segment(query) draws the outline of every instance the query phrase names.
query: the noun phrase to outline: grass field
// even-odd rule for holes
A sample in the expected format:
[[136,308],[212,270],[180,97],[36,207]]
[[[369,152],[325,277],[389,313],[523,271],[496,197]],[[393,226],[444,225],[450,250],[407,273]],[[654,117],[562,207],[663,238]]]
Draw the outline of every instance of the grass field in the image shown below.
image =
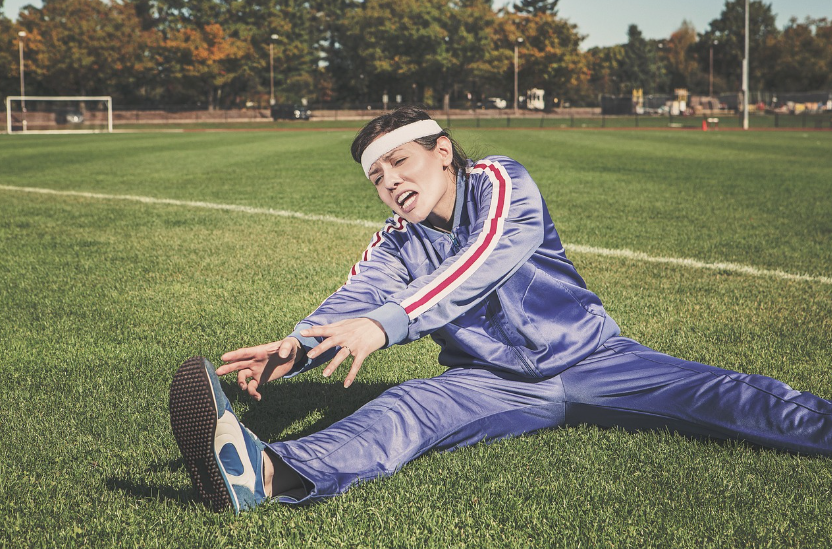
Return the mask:
[[[207,202],[383,222],[387,212],[348,154],[351,131],[319,131],[57,136],[0,136],[0,331],[0,546],[241,547],[351,546],[820,547],[832,541],[832,460],[682,438],[667,432],[628,433],[583,426],[425,456],[390,478],[357,486],[341,497],[310,507],[267,506],[242,515],[213,514],[195,501],[168,422],[167,402],[170,379],[181,360],[198,353],[215,360],[226,350],[278,339],[341,283],[373,232],[365,227],[257,213],[9,189],[19,187]],[[815,277],[801,281],[574,252],[569,255],[625,334],[666,353],[736,370],[774,376],[800,389],[832,399],[832,132],[786,133],[487,130],[465,129],[454,134],[475,155],[505,153],[523,162],[538,182],[565,243],[669,257],[733,263]],[[231,383],[225,387],[240,418],[267,440],[299,437],[325,427],[402,380],[441,373],[435,344],[425,340],[374,354],[349,389],[342,388],[343,368],[329,381],[317,371],[266,387],[262,403],[251,402]]]

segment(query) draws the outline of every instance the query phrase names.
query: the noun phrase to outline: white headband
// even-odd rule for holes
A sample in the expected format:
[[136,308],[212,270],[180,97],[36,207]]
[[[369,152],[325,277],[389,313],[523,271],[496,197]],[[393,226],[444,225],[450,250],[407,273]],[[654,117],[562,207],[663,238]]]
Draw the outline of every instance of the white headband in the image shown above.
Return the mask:
[[371,167],[381,156],[406,143],[420,138],[438,134],[443,131],[437,122],[431,119],[414,122],[403,126],[383,135],[375,140],[366,148],[361,157],[361,163],[365,174],[369,179],[369,171]]

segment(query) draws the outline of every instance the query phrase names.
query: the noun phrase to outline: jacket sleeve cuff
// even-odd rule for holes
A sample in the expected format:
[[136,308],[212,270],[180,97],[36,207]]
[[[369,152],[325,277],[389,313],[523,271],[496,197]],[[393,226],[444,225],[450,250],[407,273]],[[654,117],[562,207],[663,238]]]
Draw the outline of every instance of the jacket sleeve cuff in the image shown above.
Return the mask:
[[307,322],[301,322],[296,326],[294,331],[286,337],[293,337],[299,341],[301,347],[299,351],[301,358],[289,373],[284,376],[284,378],[290,378],[309,370],[313,369],[323,363],[327,362],[336,354],[339,349],[338,347],[334,348],[311,360],[307,357],[307,353],[313,348],[319,344],[322,338],[318,338],[303,336],[299,332],[314,325]]
[[404,309],[397,303],[389,302],[369,313],[361,316],[370,319],[379,323],[384,330],[387,338],[386,348],[404,341],[407,335],[410,320]]

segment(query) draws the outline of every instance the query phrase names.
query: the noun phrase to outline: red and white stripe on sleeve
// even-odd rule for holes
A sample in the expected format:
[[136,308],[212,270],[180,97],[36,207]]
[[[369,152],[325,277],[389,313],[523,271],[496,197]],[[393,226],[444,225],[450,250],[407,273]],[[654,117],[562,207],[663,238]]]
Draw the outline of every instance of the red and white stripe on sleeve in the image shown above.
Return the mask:
[[437,278],[401,303],[408,316],[412,320],[431,308],[471,277],[486,260],[498,244],[503,232],[511,201],[511,180],[502,165],[484,159],[471,169],[471,174],[486,173],[491,181],[492,185],[491,201],[488,214],[478,238],[468,250]]
[[346,284],[349,284],[352,277],[360,273],[360,262],[370,260],[372,255],[372,250],[382,242],[383,234],[395,231],[405,231],[408,222],[403,218],[396,214],[394,214],[392,223],[388,222],[383,229],[374,234],[369,245],[363,253],[361,259],[358,263],[354,264],[350,271]]

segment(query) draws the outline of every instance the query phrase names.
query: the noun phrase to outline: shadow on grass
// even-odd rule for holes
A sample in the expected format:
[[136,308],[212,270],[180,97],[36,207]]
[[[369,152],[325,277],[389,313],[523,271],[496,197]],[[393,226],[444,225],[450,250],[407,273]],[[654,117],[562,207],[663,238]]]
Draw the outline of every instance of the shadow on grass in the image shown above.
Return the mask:
[[[253,432],[264,441],[271,442],[297,422],[304,422],[313,414],[316,420],[293,430],[291,438],[299,438],[321,430],[344,418],[394,385],[389,383],[366,383],[356,382],[347,390],[338,382],[299,381],[295,382],[274,382],[261,388],[262,401],[256,402],[234,384],[221,380],[223,390],[233,405],[248,405],[248,410],[240,414],[239,419]],[[174,461],[150,463],[143,473],[109,477],[106,481],[107,489],[122,492],[141,500],[169,500],[188,505],[197,500],[196,495],[191,488],[179,489],[165,482],[154,483],[151,479],[157,475],[186,475],[183,460],[179,458]]]
[[[137,499],[144,500],[166,500],[175,501],[187,505],[197,500],[195,492],[189,487],[185,489],[176,488],[169,485],[151,483],[141,475],[128,474],[124,477],[107,477],[105,484],[109,490],[123,492]],[[170,463],[170,470],[174,471],[182,467],[182,459]],[[148,469],[158,468],[157,464],[152,466]]]
[[[260,402],[255,402],[235,384],[222,382],[224,392],[235,407],[238,403],[248,405],[248,409],[239,416],[240,420],[263,441],[268,442],[276,441],[281,433],[291,428],[291,439],[298,438],[317,432],[346,417],[396,384],[389,383],[364,383],[357,381],[346,390],[339,381],[328,382],[308,381],[304,380],[295,382],[273,382],[263,387],[260,391],[263,398]],[[316,418],[308,425],[303,424],[313,414]],[[300,426],[292,427],[297,422],[301,422]]]

